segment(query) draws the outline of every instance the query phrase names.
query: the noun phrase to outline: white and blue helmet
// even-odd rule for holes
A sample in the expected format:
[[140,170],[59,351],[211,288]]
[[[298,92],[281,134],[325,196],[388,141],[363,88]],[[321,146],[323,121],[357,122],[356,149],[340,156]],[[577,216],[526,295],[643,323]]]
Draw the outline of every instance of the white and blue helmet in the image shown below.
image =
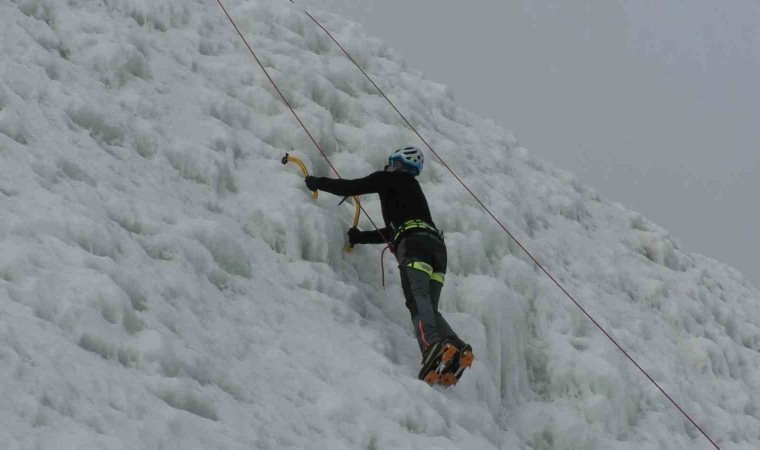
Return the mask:
[[406,166],[412,170],[416,176],[420,174],[423,168],[424,158],[422,151],[418,148],[414,146],[408,146],[396,150],[389,156],[388,161],[389,165],[394,165],[394,161],[401,161]]

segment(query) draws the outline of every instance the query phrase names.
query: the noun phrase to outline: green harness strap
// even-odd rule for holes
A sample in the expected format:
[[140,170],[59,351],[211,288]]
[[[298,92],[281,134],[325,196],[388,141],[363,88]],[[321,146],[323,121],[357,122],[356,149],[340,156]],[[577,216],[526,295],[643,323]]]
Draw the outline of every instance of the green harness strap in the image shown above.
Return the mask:
[[394,235],[394,242],[397,241],[401,234],[407,231],[414,229],[425,229],[437,234],[441,232],[426,222],[421,220],[414,219],[406,222],[397,229]]
[[[406,222],[398,229],[394,235],[394,242],[397,241],[401,234],[412,229],[423,229],[428,230],[436,234],[441,232],[423,220],[418,220],[410,220]],[[415,261],[405,265],[407,267],[424,272],[429,276],[431,280],[443,284],[445,280],[445,273],[434,272],[433,267],[425,262],[419,261]]]
[[432,266],[424,262],[418,261],[413,261],[405,266],[425,273],[429,276],[431,280],[444,284],[445,278],[445,274],[438,272],[434,272]]

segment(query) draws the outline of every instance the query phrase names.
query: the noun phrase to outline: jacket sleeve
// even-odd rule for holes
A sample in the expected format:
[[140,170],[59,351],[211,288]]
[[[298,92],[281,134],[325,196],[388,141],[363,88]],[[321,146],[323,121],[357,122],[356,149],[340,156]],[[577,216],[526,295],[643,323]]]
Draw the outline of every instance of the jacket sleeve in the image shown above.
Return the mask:
[[361,232],[360,237],[360,242],[366,244],[379,244],[390,243],[392,242],[393,234],[391,227],[387,227],[377,230],[365,231]]
[[366,177],[352,180],[340,179],[334,179],[320,176],[318,189],[339,196],[350,196],[367,194],[372,193],[378,193],[382,188],[381,176],[376,172]]

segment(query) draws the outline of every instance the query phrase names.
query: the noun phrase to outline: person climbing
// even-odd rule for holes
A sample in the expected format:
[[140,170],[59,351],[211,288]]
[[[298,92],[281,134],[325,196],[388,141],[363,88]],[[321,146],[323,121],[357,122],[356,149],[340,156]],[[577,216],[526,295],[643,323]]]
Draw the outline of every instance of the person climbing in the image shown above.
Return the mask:
[[414,146],[408,146],[392,152],[384,169],[362,178],[351,180],[309,176],[305,178],[306,187],[313,192],[319,190],[345,197],[374,193],[379,194],[385,228],[372,231],[361,231],[357,228],[351,228],[348,232],[350,245],[389,243],[398,261],[402,288],[422,355],[421,369],[417,377],[431,385],[438,383],[447,387],[456,384],[466,368],[470,367],[474,359],[472,348],[458,337],[437,309],[445,278],[447,263],[447,254],[443,235],[436,227],[432,219],[427,201],[417,179],[423,167],[424,159],[422,151]]

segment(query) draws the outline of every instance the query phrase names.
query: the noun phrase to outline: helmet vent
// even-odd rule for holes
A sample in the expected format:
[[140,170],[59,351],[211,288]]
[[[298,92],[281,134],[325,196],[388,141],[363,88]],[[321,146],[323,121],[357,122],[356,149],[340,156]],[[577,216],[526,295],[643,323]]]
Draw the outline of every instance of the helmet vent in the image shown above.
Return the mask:
[[423,154],[420,149],[414,146],[408,146],[395,150],[389,158],[389,163],[391,163],[395,160],[399,160],[406,165],[414,169],[415,173],[418,174],[421,172],[424,160]]

